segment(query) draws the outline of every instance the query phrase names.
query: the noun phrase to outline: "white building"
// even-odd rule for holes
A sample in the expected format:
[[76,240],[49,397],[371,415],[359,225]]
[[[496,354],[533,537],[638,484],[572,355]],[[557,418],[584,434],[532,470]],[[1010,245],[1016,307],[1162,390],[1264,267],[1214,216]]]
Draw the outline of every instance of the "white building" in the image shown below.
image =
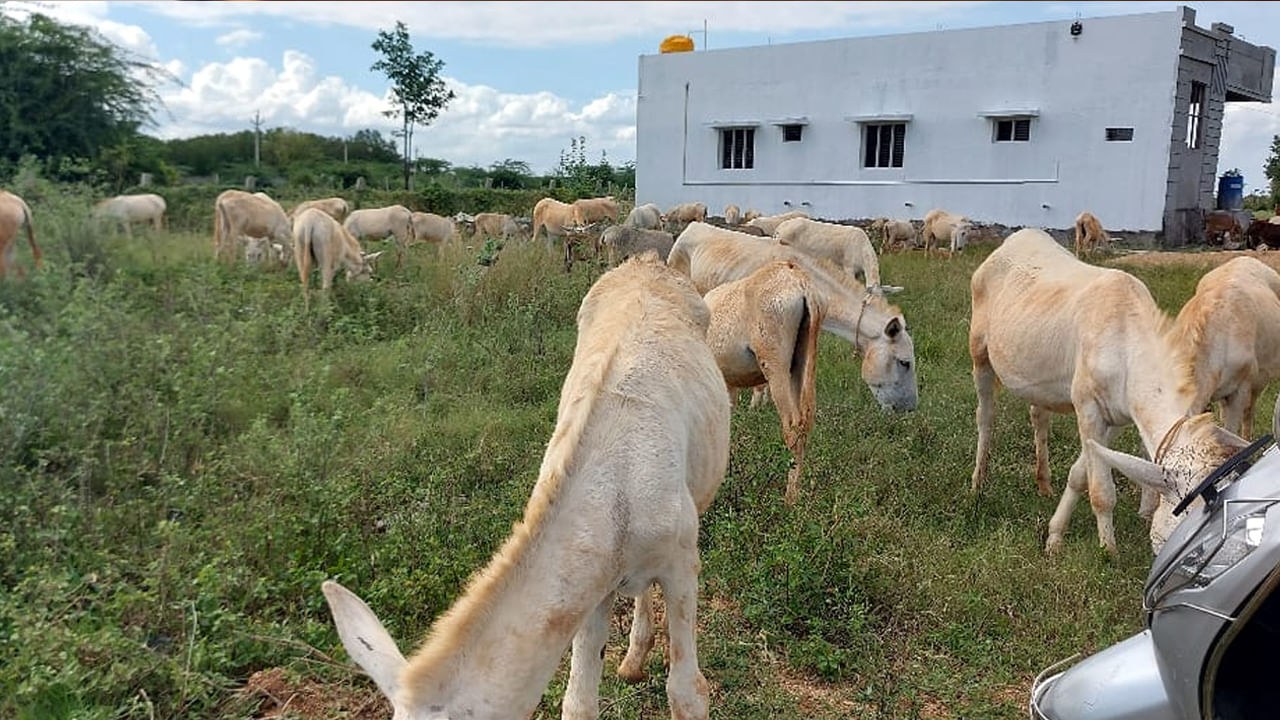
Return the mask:
[[1203,236],[1202,212],[1212,208],[1224,102],[1270,102],[1275,51],[1234,38],[1231,26],[1197,27],[1193,8],[1174,11],[995,27],[640,56],[637,121],[637,200],[665,206],[701,200],[716,215],[729,203],[770,213],[800,208],[819,218],[838,219],[884,216],[918,219],[935,206],[964,214],[977,221],[1067,229],[1081,210],[1093,211],[1108,229],[1165,233],[1165,244],[1180,244]]

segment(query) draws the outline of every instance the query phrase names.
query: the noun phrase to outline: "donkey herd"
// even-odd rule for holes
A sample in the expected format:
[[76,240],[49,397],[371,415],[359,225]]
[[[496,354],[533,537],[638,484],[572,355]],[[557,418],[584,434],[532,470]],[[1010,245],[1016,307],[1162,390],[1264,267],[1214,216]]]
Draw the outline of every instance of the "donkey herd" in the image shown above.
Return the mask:
[[[883,410],[908,413],[917,407],[916,357],[906,317],[884,297],[901,289],[882,284],[876,252],[862,229],[794,216],[755,217],[744,224],[735,206],[713,225],[695,202],[661,214],[655,206],[638,206],[631,215],[654,214],[621,227],[658,232],[639,223],[679,221],[684,226],[668,245],[640,235],[631,246],[614,231],[615,267],[598,278],[578,307],[576,347],[560,395],[555,426],[521,522],[408,659],[362,599],[332,580],[322,586],[344,647],[390,700],[397,718],[526,718],[534,712],[567,647],[573,649],[561,717],[596,718],[611,609],[618,595],[636,598],[627,652],[616,673],[628,681],[640,680],[655,638],[652,585],[661,585],[669,643],[667,694],[673,719],[708,718],[709,688],[699,668],[695,633],[699,576],[698,521],[716,495],[729,461],[730,413],[738,388],[753,388],[776,405],[785,443],[794,457],[784,497],[794,503],[800,491],[807,439],[815,421],[818,334],[825,329],[846,341],[861,360],[861,377]],[[1140,486],[1153,550],[1159,550],[1177,522],[1170,510],[1215,467],[1247,444],[1256,398],[1280,373],[1280,274],[1253,256],[1240,256],[1205,274],[1176,318],[1165,316],[1142,281],[1124,271],[1092,265],[1078,257],[1106,236],[1096,217],[1081,213],[1074,255],[1041,229],[1020,229],[1003,240],[972,274],[969,343],[977,401],[977,443],[971,490],[977,492],[988,475],[997,383],[1030,405],[1039,492],[1051,494],[1047,439],[1051,413],[1075,414],[1081,445],[1049,528],[1046,552],[1060,549],[1075,502],[1087,492],[1102,547],[1117,553],[1112,515],[1116,500],[1111,470],[1117,470]],[[239,235],[291,241],[305,287],[311,258],[321,265],[324,287],[340,263],[355,277],[367,273],[371,259],[327,208],[301,208],[253,227],[221,207],[215,214],[217,247]],[[969,224],[964,217],[934,210],[924,222],[926,252],[937,239],[962,249]],[[25,226],[38,263],[30,211],[16,196],[0,192],[0,236]],[[534,229],[548,228],[548,241],[585,221],[580,209],[534,211]],[[1117,431],[1133,424],[1147,458],[1108,449]],[[886,248],[896,239],[915,242],[911,224],[885,219],[876,222]],[[1206,408],[1221,401],[1221,426]],[[10,268],[15,242],[0,247]],[[513,232],[503,220],[491,232]]]

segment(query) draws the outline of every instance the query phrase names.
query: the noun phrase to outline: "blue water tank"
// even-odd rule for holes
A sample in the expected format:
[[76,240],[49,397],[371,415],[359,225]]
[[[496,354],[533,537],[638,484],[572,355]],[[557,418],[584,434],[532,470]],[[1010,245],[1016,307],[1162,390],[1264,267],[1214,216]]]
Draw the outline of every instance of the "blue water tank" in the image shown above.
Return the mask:
[[1244,178],[1239,175],[1224,175],[1219,178],[1217,201],[1217,208],[1221,210],[1238,210],[1243,208],[1243,198]]

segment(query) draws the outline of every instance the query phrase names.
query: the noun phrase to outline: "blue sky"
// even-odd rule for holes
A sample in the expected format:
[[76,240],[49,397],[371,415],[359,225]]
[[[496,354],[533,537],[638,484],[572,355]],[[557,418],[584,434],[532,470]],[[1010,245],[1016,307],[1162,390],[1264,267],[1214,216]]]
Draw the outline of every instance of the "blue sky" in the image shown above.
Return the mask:
[[[283,126],[338,136],[371,126],[387,132],[397,124],[384,116],[387,81],[368,67],[377,59],[370,45],[378,30],[405,21],[417,50],[429,50],[445,62],[444,73],[458,97],[431,127],[418,131],[416,155],[444,158],[458,165],[486,165],[505,158],[526,160],[538,171],[550,170],[573,136],[584,135],[593,161],[603,149],[614,163],[633,159],[637,56],[654,52],[665,35],[691,31],[701,50],[703,20],[707,25],[707,47],[714,48],[1041,21],[1172,9],[1176,3],[950,2],[272,2],[10,2],[0,5],[8,14],[34,8],[69,21],[91,25],[113,41],[168,67],[182,82],[159,88],[165,105],[152,132],[166,138],[247,129],[256,110],[270,127]],[[1261,169],[1273,134],[1280,134],[1280,106],[1252,104],[1229,105],[1219,169],[1240,167],[1250,188],[1266,184]],[[1280,8],[1268,3],[1194,2],[1199,26],[1225,21],[1250,42],[1280,47]]]

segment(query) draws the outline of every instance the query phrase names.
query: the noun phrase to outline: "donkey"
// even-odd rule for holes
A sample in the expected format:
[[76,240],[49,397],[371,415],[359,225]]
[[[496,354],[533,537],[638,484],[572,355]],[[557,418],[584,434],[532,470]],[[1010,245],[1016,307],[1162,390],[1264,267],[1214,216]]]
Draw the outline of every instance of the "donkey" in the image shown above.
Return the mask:
[[[674,720],[702,720],[708,717],[708,686],[698,667],[695,634],[699,563],[697,546],[699,517],[715,496],[728,464],[729,405],[722,377],[705,340],[709,311],[690,283],[649,252],[603,275],[586,295],[578,314],[578,338],[573,361],[562,389],[556,425],[524,516],[485,569],[476,575],[463,595],[435,624],[426,642],[407,661],[373,613],[358,597],[330,580],[322,586],[345,648],[393,703],[396,720],[530,717],[571,641],[572,658],[561,718],[596,718],[599,713],[598,691],[613,599],[619,594],[646,599],[637,603],[637,621],[648,622],[648,589],[655,580],[665,592],[670,653],[667,693]],[[618,673],[634,677],[652,643],[652,628],[633,628],[628,659]]]
[[[1171,331],[1172,322],[1159,309],[1146,286],[1127,272],[1085,264],[1040,229],[1024,229],[1010,235],[975,271],[971,280],[972,310],[969,340],[977,398],[976,420],[978,436],[971,490],[976,493],[987,477],[994,422],[996,381],[1030,404],[1036,451],[1036,480],[1042,494],[1050,494],[1047,440],[1051,412],[1076,414],[1082,450],[1069,472],[1067,485],[1049,525],[1046,552],[1058,551],[1078,496],[1087,490],[1096,519],[1099,542],[1113,555],[1117,553],[1113,521],[1115,490],[1109,469],[1119,469],[1144,488],[1141,515],[1154,518],[1150,532],[1153,549],[1159,550],[1176,524],[1170,511],[1177,502],[1176,492],[1186,492],[1199,479],[1245,444],[1241,439],[1200,417],[1192,418],[1194,391],[1190,368]],[[1144,447],[1155,463],[1130,464],[1126,455],[1105,449],[1118,430],[1128,424],[1136,424]]]

